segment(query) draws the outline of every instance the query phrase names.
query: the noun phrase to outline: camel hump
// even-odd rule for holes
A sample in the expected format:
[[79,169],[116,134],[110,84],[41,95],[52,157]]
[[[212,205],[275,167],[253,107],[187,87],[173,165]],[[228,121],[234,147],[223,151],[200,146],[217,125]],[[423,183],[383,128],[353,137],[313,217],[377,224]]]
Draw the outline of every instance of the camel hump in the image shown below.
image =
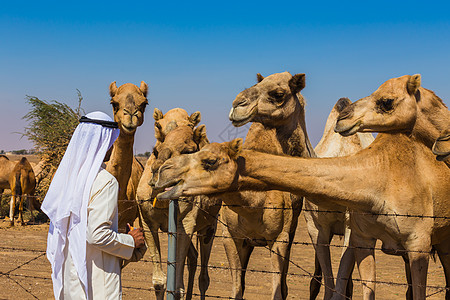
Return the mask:
[[341,98],[336,102],[336,103],[334,107],[336,110],[336,111],[340,113],[342,111],[348,106],[352,103],[351,100],[345,97]]
[[8,160],[10,159],[5,155],[1,154],[0,157],[3,157]]
[[26,157],[22,157],[20,161],[17,163],[24,167],[29,168],[33,169],[32,168],[32,167],[30,163]]

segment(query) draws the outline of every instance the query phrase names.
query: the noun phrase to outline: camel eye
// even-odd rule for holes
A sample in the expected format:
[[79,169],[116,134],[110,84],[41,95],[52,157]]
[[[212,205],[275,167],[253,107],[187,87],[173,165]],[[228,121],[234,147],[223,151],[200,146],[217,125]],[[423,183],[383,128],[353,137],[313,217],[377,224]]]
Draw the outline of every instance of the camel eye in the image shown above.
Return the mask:
[[111,103],[113,107],[114,112],[117,112],[119,108],[119,104],[118,103],[111,100]]
[[202,161],[202,165],[205,170],[210,171],[217,169],[218,165],[218,160],[217,158],[215,159],[203,159]]
[[191,148],[187,148],[189,149],[183,149],[181,152],[181,154],[191,154],[196,152],[198,150]]
[[381,110],[385,112],[388,112],[392,110],[393,108],[393,104],[394,100],[392,99],[381,99],[378,104]]
[[275,102],[279,103],[283,101],[284,99],[285,94],[284,91],[277,90],[269,92],[269,95],[274,101]]

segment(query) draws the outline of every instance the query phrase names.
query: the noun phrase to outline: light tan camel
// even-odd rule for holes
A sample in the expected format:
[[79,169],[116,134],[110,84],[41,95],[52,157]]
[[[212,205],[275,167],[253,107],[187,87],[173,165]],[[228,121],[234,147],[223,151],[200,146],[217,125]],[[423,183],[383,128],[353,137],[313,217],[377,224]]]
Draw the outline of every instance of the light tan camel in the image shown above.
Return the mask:
[[[34,196],[36,184],[35,176],[31,165],[25,156],[20,161],[16,163],[9,177],[9,183],[12,195],[10,205],[10,225],[14,227],[14,213],[15,209],[16,201],[19,200],[19,221],[21,225],[24,225],[23,216],[23,204],[24,198],[31,199],[27,196]],[[31,215],[32,220],[34,221],[33,211],[34,201],[30,200],[29,204]]]
[[11,174],[17,162],[15,162],[11,161],[8,157],[4,155],[0,155],[0,194],[2,194],[5,189],[10,189],[9,180]]
[[148,102],[147,98],[148,86],[143,80],[139,88],[135,85],[130,83],[123,84],[118,89],[114,80],[109,87],[114,116],[114,120],[119,124],[120,134],[113,146],[110,158],[107,164],[106,170],[116,177],[119,184],[118,206],[119,216],[119,231],[125,232],[127,222],[132,224],[138,215],[137,205],[132,201],[119,201],[122,200],[136,200],[136,191],[143,171],[143,167],[133,155],[134,138],[137,127],[141,126],[144,120],[144,112]]
[[[450,260],[447,254],[450,250],[450,209],[448,203],[450,193],[449,168],[442,162],[436,161],[430,149],[429,140],[433,139],[432,131],[437,134],[448,126],[449,112],[441,100],[430,91],[420,88],[420,76],[405,76],[389,80],[370,96],[355,102],[341,113],[335,129],[347,135],[362,130],[377,130],[387,133],[379,133],[372,145],[352,156],[336,158],[308,159],[277,156],[241,149],[241,140],[236,140],[230,143],[207,145],[199,152],[170,159],[160,169],[157,187],[169,189],[157,197],[162,198],[207,194],[227,191],[277,188],[326,202],[332,201],[356,211],[372,215],[372,223],[357,223],[352,215],[352,231],[351,246],[355,246],[356,259],[363,283],[363,294],[365,299],[373,299],[375,286],[374,249],[377,238],[383,242],[383,251],[389,254],[402,255],[406,253],[409,259],[414,299],[425,299],[428,259],[433,246],[436,250],[443,265],[448,288],[450,276]],[[409,216],[438,216],[446,218],[421,217],[406,217]],[[433,108],[429,115],[426,108]],[[410,135],[414,129],[417,135]]]
[[[272,299],[286,299],[288,292],[286,277],[289,265],[290,252],[302,204],[303,199],[289,193],[275,191],[247,191],[226,194],[220,197],[226,205],[222,208],[223,233],[225,237],[223,241],[229,264],[233,283],[231,297],[240,299],[244,296],[245,284],[245,270],[254,247],[263,246],[269,249],[274,275],[272,279]],[[273,74],[265,78],[261,74],[257,75],[257,84],[239,93],[233,102],[229,117],[234,126],[242,126],[249,122],[253,122],[249,130],[243,147],[268,153],[307,157],[314,154],[306,132],[305,119],[305,102],[300,92],[305,87],[305,74],[292,75],[287,72]],[[264,209],[271,206],[275,209]]]
[[437,160],[441,161],[445,161],[448,165],[450,162],[450,128],[444,130],[437,139],[432,149],[434,154],[437,155]]
[[[143,228],[146,233],[145,237],[149,253],[153,263],[152,283],[155,289],[156,299],[164,299],[166,279],[161,260],[161,251],[158,233],[158,229],[167,232],[168,228],[168,206],[166,202],[158,202],[154,208],[151,201],[156,195],[149,183],[152,179],[153,175],[153,168],[157,169],[162,162],[158,152],[162,150],[162,157],[168,153],[172,155],[170,148],[178,148],[180,153],[184,151],[184,147],[191,148],[187,151],[192,151],[197,150],[198,145],[202,146],[207,140],[203,126],[196,129],[197,142],[193,144],[193,128],[201,121],[201,116],[200,112],[195,112],[189,116],[185,110],[178,108],[170,110],[164,115],[159,109],[155,108],[153,116],[155,120],[155,136],[157,140],[152,154],[147,162],[137,190],[137,197],[140,209],[143,219]],[[188,259],[189,279],[187,295],[192,295],[192,287],[197,261],[197,251],[185,234],[180,236],[179,244],[177,248],[181,250],[188,247],[188,253],[177,252],[178,262],[183,254],[183,262],[187,254]],[[193,208],[185,202],[180,202],[179,206],[182,211],[183,222],[190,222],[195,221],[195,217],[204,214],[190,213],[186,219],[185,216],[188,210]],[[199,287],[203,295],[209,284],[209,278],[206,270],[202,268]],[[199,238],[200,242],[210,247],[212,244],[212,239],[204,236]],[[205,255],[204,246],[201,247],[202,257],[201,255],[202,262],[209,258],[209,254]],[[178,290],[181,290],[183,285],[182,276],[176,276],[180,281],[177,282]],[[167,135],[176,128],[177,130],[163,146]],[[189,230],[194,230],[193,225],[185,227]],[[178,267],[178,271],[182,274],[183,270]],[[186,228],[181,226],[177,226],[180,228]]]
[[[155,148],[164,141],[166,135],[172,130],[183,125],[188,125],[193,127],[197,126],[201,119],[201,115],[198,111],[189,116],[189,115],[184,109],[176,108],[170,110],[164,115],[160,109],[156,108],[154,110],[153,117],[155,121],[155,135],[156,141]],[[148,184],[153,175],[152,170],[152,166],[155,160],[155,156],[153,152],[147,161],[136,192],[137,199],[142,200],[147,199],[151,196],[152,190]]]
[[[345,244],[348,244],[350,232],[348,224],[345,219],[349,217],[345,215],[346,208],[334,203],[327,203],[305,200],[305,207],[304,214],[308,231],[315,249],[315,271],[310,283],[310,299],[315,299],[320,291],[322,272],[326,288],[324,295],[324,299],[331,299],[335,287],[331,262],[330,249],[329,245],[334,235],[345,235],[346,240]],[[352,103],[348,98],[341,98],[335,104],[328,117],[322,137],[315,149],[317,157],[338,157],[351,155],[370,145],[374,139],[371,133],[358,133],[352,136],[346,137],[334,132],[336,121],[340,112]],[[354,265],[353,252],[351,248],[345,249],[350,260],[342,259],[343,264]],[[350,286],[345,290],[347,296],[351,297],[352,289],[352,285],[350,280]]]

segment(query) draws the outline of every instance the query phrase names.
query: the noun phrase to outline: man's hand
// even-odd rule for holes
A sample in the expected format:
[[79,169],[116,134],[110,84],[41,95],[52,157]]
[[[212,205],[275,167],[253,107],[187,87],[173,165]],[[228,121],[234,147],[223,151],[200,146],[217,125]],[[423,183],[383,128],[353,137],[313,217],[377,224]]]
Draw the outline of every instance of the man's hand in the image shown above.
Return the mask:
[[140,248],[144,246],[145,244],[145,242],[142,228],[137,228],[135,229],[128,224],[126,224],[130,227],[130,231],[127,233],[133,237],[135,245],[135,248]]

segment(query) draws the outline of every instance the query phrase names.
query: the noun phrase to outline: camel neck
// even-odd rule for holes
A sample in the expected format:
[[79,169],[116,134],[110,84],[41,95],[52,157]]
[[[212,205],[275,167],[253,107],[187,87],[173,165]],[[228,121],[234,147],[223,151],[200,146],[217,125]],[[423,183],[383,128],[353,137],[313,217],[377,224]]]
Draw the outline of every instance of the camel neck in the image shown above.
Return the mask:
[[426,89],[421,89],[417,115],[417,119],[413,129],[412,134],[416,139],[424,144],[429,148],[431,148],[437,138],[442,131],[450,126],[450,112],[446,106],[443,103],[433,92]]
[[281,125],[273,126],[262,124],[264,123],[255,122],[251,125],[243,148],[255,150],[266,153],[277,154],[285,154],[290,156],[307,157],[315,157],[315,154],[308,137],[306,130],[304,111],[300,104],[297,103],[295,110]]
[[[379,142],[374,141],[371,147],[363,150],[353,156],[337,158],[301,158],[285,156],[277,156],[249,150],[243,150],[239,164],[240,184],[239,189],[277,189],[290,192],[301,196],[310,197],[322,201],[330,201],[354,209],[370,211],[373,206],[374,195],[379,194],[379,189],[386,184],[387,177],[379,178],[384,169],[388,168],[390,158],[387,152],[383,150],[398,146],[399,140],[408,139],[405,135],[393,138],[381,135],[377,138]],[[356,186],[362,186],[365,188],[355,189]]]
[[116,178],[119,184],[119,198],[122,199],[126,193],[126,189],[131,173],[132,166],[133,160],[133,151],[134,135],[129,135],[121,133],[118,138],[114,143],[112,153],[106,169],[109,172]]

